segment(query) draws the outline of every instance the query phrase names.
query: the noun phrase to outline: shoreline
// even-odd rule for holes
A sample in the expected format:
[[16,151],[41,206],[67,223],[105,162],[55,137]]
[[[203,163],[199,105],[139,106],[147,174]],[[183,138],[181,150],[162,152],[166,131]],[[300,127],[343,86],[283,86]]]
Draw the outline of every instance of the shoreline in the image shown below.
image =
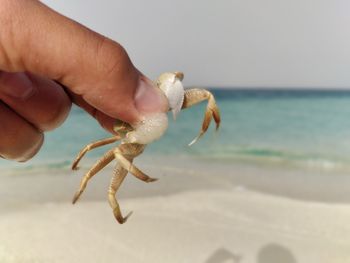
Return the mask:
[[[136,160],[134,163],[149,176],[159,178],[157,182],[146,184],[136,179],[130,173],[120,189],[120,195],[124,198],[131,198],[147,196],[161,196],[202,189],[208,190],[233,189],[238,188],[280,197],[306,201],[325,203],[339,203],[350,204],[349,186],[350,182],[350,174],[313,171],[294,168],[284,169],[277,167],[261,165],[239,164],[218,161],[210,162],[204,160],[177,155],[176,160],[171,156],[147,156]],[[1,175],[0,193],[4,196],[3,203],[13,198],[9,189],[16,189],[17,199],[21,196],[25,199],[40,203],[43,199],[35,198],[36,194],[54,202],[70,200],[79,184],[81,177],[93,163],[91,159],[87,159],[83,164],[82,168],[77,171],[72,171],[68,165],[63,168],[52,168],[48,171],[44,169],[31,169],[21,168]],[[114,164],[108,166],[93,178],[89,184],[83,198],[89,200],[103,200],[107,189]],[[51,186],[56,186],[50,191],[45,191]],[[36,185],[36,181],[42,182]]]
[[280,262],[346,262],[350,260],[350,228],[348,224],[350,217],[350,196],[342,193],[350,183],[345,175],[341,176],[301,174],[296,171],[265,170],[258,167],[211,163],[196,160],[178,159],[163,157],[151,162],[152,158],[144,158],[135,162],[138,167],[151,176],[160,178],[158,182],[146,184],[129,175],[118,193],[118,199],[123,213],[134,212],[126,224],[120,226],[114,219],[106,197],[112,166],[106,169],[92,179],[77,205],[71,205],[71,199],[88,164],[77,172],[68,171],[55,174],[36,174],[32,171],[27,174],[1,176],[0,193],[0,262],[34,262],[107,262],[116,260],[120,262],[193,262],[213,263],[220,262],[263,263]]

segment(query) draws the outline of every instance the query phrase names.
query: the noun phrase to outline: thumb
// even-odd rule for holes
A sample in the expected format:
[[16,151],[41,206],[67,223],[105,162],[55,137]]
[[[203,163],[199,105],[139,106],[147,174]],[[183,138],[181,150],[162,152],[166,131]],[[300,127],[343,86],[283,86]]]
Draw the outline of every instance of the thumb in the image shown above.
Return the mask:
[[163,92],[159,88],[155,87],[154,83],[145,76],[141,76],[139,84],[136,90],[134,99],[135,101],[135,106],[138,112],[142,115],[146,115],[149,113],[161,111],[165,111],[168,109],[168,105],[167,100]]
[[92,31],[52,10],[39,1],[31,0],[0,0],[0,70],[13,72],[26,71],[58,81],[66,87],[75,96],[79,97],[96,111],[113,118],[117,118],[130,123],[138,122],[144,114],[154,111],[165,111],[167,102],[165,98],[149,79],[142,75],[132,63],[128,55],[122,46],[115,42]]

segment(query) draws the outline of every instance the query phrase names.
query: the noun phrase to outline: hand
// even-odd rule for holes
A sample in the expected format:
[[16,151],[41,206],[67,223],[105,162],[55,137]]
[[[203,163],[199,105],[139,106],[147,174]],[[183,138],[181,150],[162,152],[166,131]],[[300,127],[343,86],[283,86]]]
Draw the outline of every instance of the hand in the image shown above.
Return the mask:
[[112,131],[112,126],[115,118],[131,123],[137,123],[146,112],[164,111],[167,106],[166,100],[147,78],[135,68],[122,46],[112,40],[108,39],[57,13],[38,1],[32,0],[0,0],[0,154],[3,158],[21,161],[27,160],[36,154],[43,142],[44,132],[58,127],[67,117],[72,101],[84,109],[99,121],[105,129]]

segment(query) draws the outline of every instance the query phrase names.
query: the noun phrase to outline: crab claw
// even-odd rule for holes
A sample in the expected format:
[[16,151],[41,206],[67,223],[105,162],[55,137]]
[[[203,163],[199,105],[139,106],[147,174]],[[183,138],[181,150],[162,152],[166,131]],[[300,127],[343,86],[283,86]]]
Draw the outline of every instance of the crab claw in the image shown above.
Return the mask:
[[134,130],[127,133],[124,142],[131,143],[148,144],[160,138],[165,132],[168,126],[168,118],[166,113],[156,113],[144,117],[144,118],[141,122],[134,126]]
[[184,76],[185,75],[181,72],[176,72],[172,73],[163,73],[157,80],[157,84],[159,88],[163,91],[168,100],[169,104],[169,108],[172,112],[174,120],[175,120],[182,107],[184,100],[185,93],[184,88],[181,81],[183,80]]

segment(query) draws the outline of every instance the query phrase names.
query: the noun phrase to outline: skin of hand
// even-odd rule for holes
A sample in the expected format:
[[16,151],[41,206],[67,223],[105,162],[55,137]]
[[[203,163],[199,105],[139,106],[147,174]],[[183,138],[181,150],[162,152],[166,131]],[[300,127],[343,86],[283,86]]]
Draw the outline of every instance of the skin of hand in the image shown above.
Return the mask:
[[141,120],[146,113],[163,111],[167,110],[167,101],[163,94],[155,88],[151,81],[136,69],[125,50],[121,45],[59,14],[38,1],[34,0],[0,0],[0,152],[0,156],[10,160],[25,161],[31,158],[39,151],[44,139],[44,132],[57,128],[68,115],[72,101],[87,111],[107,130],[111,132],[115,119],[120,119],[132,124]]

